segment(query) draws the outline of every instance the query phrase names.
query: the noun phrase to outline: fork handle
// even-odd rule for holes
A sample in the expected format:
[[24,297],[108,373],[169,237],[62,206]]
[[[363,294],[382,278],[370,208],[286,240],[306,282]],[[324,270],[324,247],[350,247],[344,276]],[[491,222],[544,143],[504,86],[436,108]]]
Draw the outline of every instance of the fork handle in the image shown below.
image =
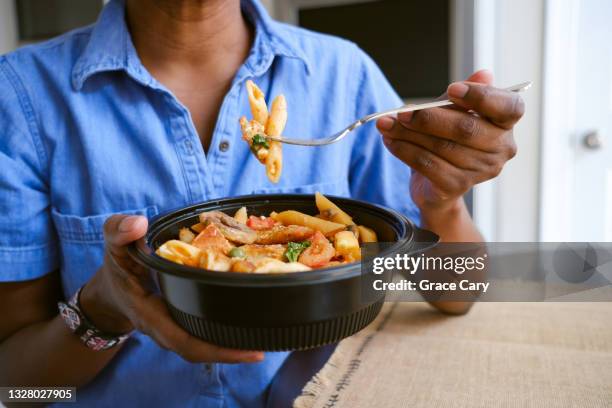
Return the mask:
[[[381,112],[374,113],[367,116],[360,120],[360,125],[386,116],[395,115],[399,113],[411,112],[421,110],[452,105],[454,104],[449,100],[444,100],[415,105],[407,105],[397,108]],[[523,83],[504,88],[505,91],[516,92],[521,92],[527,89],[531,86],[532,82]]]
[[416,105],[406,105],[402,107],[380,112],[369,115],[362,119],[362,124],[378,119],[382,117],[393,115],[401,113],[409,112],[452,105],[454,103],[448,100],[444,100],[442,101],[432,102]]

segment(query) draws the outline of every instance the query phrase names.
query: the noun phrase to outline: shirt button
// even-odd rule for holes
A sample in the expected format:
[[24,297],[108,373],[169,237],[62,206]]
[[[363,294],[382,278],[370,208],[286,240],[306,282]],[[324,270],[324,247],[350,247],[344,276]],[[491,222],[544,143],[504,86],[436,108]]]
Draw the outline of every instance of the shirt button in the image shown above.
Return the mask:
[[193,154],[193,145],[191,141],[190,140],[186,140],[185,144],[188,154]]
[[219,149],[221,152],[225,152],[229,150],[229,146],[230,146],[228,141],[221,141],[219,145]]

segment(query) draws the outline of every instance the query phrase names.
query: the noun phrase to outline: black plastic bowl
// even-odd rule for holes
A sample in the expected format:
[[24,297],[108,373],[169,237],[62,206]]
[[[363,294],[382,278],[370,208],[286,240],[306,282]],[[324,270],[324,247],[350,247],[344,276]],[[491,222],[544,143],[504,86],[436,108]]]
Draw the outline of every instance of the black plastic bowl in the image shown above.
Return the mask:
[[[384,294],[365,302],[360,286],[361,276],[360,262],[332,268],[288,274],[251,274],[202,270],[173,263],[155,255],[154,251],[167,240],[176,239],[180,228],[198,223],[198,214],[204,211],[218,210],[231,214],[244,205],[252,215],[266,215],[271,212],[291,209],[313,214],[317,212],[314,195],[259,195],[216,200],[190,206],[154,218],[144,239],[138,241],[129,248],[130,255],[137,261],[156,272],[162,293],[175,320],[191,334],[208,342],[230,348],[269,351],[294,350],[316,347],[338,341],[359,331],[376,318],[384,301]],[[434,234],[418,228],[400,213],[361,201],[337,197],[329,197],[351,216],[357,224],[363,224],[375,230],[380,241],[395,243],[385,253],[418,252],[416,242],[435,244],[439,238]]]

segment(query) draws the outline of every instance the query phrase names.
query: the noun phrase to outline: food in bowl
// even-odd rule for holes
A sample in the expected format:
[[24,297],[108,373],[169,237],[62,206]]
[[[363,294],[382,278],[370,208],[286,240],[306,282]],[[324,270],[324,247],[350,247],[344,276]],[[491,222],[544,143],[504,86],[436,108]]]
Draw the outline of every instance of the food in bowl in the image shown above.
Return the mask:
[[368,227],[354,224],[352,217],[320,193],[315,193],[315,203],[319,213],[313,216],[295,210],[273,211],[267,216],[249,215],[247,207],[242,207],[231,216],[217,210],[201,212],[198,217],[199,222],[188,227],[181,228],[177,238],[166,241],[156,251],[157,255],[174,263],[220,272],[255,273],[281,273],[300,272],[336,266],[359,261],[361,257],[360,243],[377,241],[376,233]]
[[[241,217],[256,214],[281,213],[289,209],[305,214],[321,213],[312,194],[268,194],[216,199],[173,210],[151,219],[146,236],[129,245],[128,252],[134,261],[142,265],[155,275],[162,295],[172,316],[180,326],[192,335],[212,344],[237,349],[270,351],[301,350],[336,342],[357,332],[375,319],[384,302],[384,292],[363,290],[369,275],[363,275],[363,262],[346,263],[336,267],[297,273],[245,273],[219,272],[182,265],[162,258],[155,253],[163,244],[178,237],[182,229],[198,223],[201,212],[221,211],[232,216],[239,211]],[[355,225],[364,225],[374,230],[379,242],[386,242],[376,251],[382,256],[394,256],[398,254],[417,254],[438,242],[436,235],[419,228],[401,213],[366,202],[342,197],[331,197],[332,201],[350,215]],[[336,223],[343,215],[333,209],[325,214]],[[273,254],[278,250],[270,246],[269,251]],[[249,211],[239,210],[243,205]],[[360,232],[361,240],[366,236]]]

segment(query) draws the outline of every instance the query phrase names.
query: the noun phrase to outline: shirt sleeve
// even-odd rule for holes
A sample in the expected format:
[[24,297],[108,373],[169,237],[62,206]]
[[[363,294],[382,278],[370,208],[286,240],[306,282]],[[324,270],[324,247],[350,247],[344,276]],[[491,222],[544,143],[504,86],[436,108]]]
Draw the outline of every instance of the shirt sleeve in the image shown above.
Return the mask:
[[[420,212],[412,200],[409,189],[411,171],[410,167],[402,162],[390,153],[383,144],[381,135],[372,121],[358,129],[353,137],[353,147],[349,180],[352,196],[359,199],[380,204],[391,208],[403,213],[416,224],[420,224]],[[356,75],[359,84],[355,97],[356,105],[355,120],[371,113],[398,107],[403,103],[375,62],[366,54],[358,48],[355,59]]]
[[22,83],[5,57],[0,57],[0,282],[30,280],[44,275],[58,268],[57,241],[51,219],[49,191],[43,170],[45,157],[43,148],[40,142],[33,110]]

